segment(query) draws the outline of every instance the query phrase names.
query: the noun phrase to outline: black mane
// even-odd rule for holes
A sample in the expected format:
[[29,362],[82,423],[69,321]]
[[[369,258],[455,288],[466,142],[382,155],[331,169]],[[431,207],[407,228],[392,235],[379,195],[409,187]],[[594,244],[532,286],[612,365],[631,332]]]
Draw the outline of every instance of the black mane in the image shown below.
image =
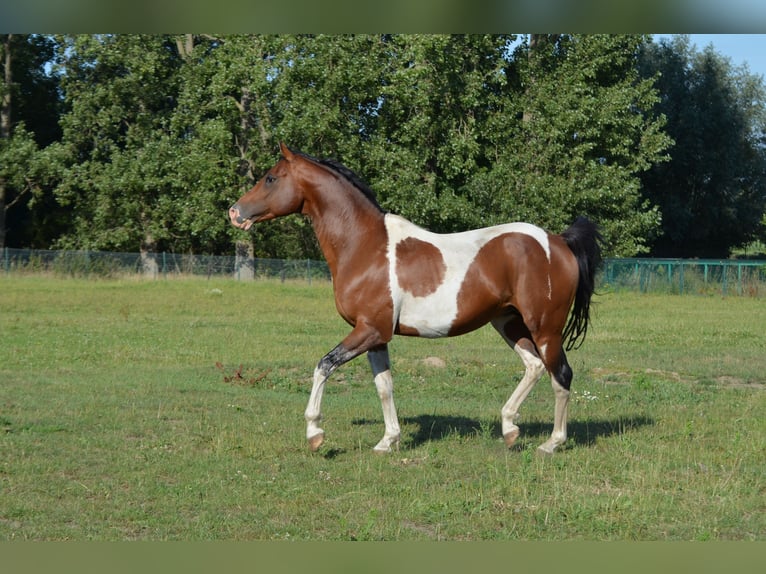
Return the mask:
[[378,202],[374,191],[355,173],[337,160],[328,158],[320,159],[300,151],[294,150],[290,150],[294,153],[308,160],[329,168],[345,178],[355,187],[381,212],[385,212]]

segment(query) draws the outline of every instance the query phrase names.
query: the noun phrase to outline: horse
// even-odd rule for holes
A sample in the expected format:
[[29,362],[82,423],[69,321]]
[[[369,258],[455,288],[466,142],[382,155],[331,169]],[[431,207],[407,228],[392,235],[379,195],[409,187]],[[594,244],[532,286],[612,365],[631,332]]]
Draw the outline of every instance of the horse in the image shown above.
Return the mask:
[[382,407],[385,433],[373,450],[386,453],[399,446],[401,432],[393,396],[393,381],[388,346],[394,335],[432,338],[458,336],[490,323],[522,360],[526,371],[501,411],[503,440],[511,449],[521,433],[516,423],[521,405],[546,370],[550,377],[555,396],[553,429],[550,438],[537,448],[550,455],[567,440],[567,410],[573,373],[564,352],[581,346],[587,331],[596,270],[600,266],[602,237],[596,224],[582,216],[558,236],[529,223],[515,222],[450,234],[433,233],[381,208],[372,191],[354,172],[335,160],[316,158],[280,143],[281,159],[227,211],[232,226],[248,231],[253,224],[298,212],[309,218],[331,273],[336,309],[352,329],[348,335],[317,362],[310,397],[305,411],[306,437],[311,451],[317,451],[326,439],[320,424],[322,394],[328,377],[340,366],[366,352]]

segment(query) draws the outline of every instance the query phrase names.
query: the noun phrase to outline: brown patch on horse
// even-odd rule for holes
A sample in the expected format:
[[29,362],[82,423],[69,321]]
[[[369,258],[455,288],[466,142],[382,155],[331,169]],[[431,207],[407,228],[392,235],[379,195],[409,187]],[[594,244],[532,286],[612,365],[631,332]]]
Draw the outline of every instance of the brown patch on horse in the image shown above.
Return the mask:
[[[534,238],[522,233],[507,233],[492,239],[482,247],[466,273],[464,281],[458,294],[458,314],[450,330],[449,336],[459,335],[474,330],[499,315],[513,309],[520,309],[533,316],[545,315],[556,324],[552,329],[562,328],[567,315],[573,294],[568,288],[565,292],[557,292],[548,281],[550,276],[554,286],[567,286],[576,285],[576,264],[571,256],[575,280],[568,278],[564,281],[550,275],[556,266],[551,266],[541,246]],[[561,251],[555,240],[551,236],[551,247],[553,251]],[[529,325],[532,329],[538,325]]]
[[397,323],[395,330],[395,334],[406,336],[410,336],[419,337],[420,333],[417,329],[401,323]]
[[417,297],[424,297],[436,291],[443,281],[446,273],[446,265],[440,250],[432,244],[410,236],[396,244],[396,272],[401,288]]

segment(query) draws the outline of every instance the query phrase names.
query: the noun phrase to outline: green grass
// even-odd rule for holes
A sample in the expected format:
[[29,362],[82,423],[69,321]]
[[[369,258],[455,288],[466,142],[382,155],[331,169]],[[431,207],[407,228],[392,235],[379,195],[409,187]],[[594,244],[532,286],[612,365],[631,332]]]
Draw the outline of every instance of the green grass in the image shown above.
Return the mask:
[[[551,431],[553,400],[547,376],[522,406],[520,445],[509,452],[500,439],[499,410],[521,375],[522,364],[490,328],[447,340],[394,339],[391,352],[403,439],[400,451],[383,457],[370,451],[383,433],[382,415],[366,361],[360,358],[338,370],[329,383],[323,406],[327,443],[318,454],[308,452],[303,419],[314,364],[349,330],[335,313],[330,286],[218,280],[96,281],[11,276],[0,278],[0,539],[71,540],[185,539],[458,540],[658,540],[765,540],[764,476],[766,453],[766,304],[758,299],[604,293],[599,299],[586,345],[568,355],[575,373],[567,446],[553,457],[538,457],[534,450]],[[429,367],[422,360],[431,354],[446,360],[446,368]]]

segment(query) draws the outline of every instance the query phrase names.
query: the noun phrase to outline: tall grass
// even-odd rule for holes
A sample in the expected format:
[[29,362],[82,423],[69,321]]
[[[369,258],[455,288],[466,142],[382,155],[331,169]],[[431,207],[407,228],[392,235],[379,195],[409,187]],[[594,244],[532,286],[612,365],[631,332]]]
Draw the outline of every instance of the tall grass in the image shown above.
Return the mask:
[[[597,299],[593,325],[583,349],[569,353],[575,376],[570,414],[570,439],[563,451],[547,459],[534,454],[551,430],[553,401],[547,378],[540,383],[522,408],[520,444],[509,452],[500,439],[499,410],[523,372],[521,363],[490,328],[447,340],[396,339],[391,346],[397,401],[404,437],[399,451],[384,457],[370,451],[383,432],[381,410],[365,360],[358,359],[335,372],[323,403],[327,444],[315,455],[305,445],[303,418],[313,367],[349,330],[335,313],[330,286],[218,280],[67,280],[32,276],[0,278],[0,539],[73,540],[179,539],[464,540],[508,539],[689,540],[766,538],[764,499],[766,384],[766,306],[754,299],[605,294]],[[423,358],[438,355],[447,366],[432,367]]]

